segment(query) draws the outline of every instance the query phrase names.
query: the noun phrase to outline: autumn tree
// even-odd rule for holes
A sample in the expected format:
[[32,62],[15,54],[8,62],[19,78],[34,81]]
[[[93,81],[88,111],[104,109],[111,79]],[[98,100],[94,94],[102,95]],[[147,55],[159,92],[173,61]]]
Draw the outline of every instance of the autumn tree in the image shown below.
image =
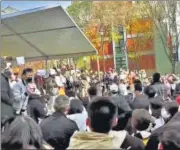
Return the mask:
[[[104,23],[105,31],[104,40],[107,41],[111,41],[112,39],[116,41],[120,38],[120,36],[118,32],[118,26],[124,24],[124,15],[127,9],[124,9],[124,2],[105,1],[101,2],[96,1],[92,2],[84,2],[76,1],[72,3],[72,5],[67,8],[67,10],[72,17],[81,28],[89,39],[99,52],[100,55],[102,53],[101,46],[101,40],[99,30],[100,25]],[[84,59],[79,59],[82,60]]]
[[[175,68],[178,55],[179,42],[180,30],[180,22],[177,21],[178,16],[180,12],[180,2],[173,0],[168,0],[164,1],[145,1],[144,3],[139,10],[140,10],[140,14],[143,16],[146,16],[152,19],[153,23],[154,28],[155,26],[155,31],[158,35],[159,36],[164,48],[164,50],[169,62],[171,62],[172,66],[172,72],[175,72]],[[179,28],[179,32],[178,30]]]

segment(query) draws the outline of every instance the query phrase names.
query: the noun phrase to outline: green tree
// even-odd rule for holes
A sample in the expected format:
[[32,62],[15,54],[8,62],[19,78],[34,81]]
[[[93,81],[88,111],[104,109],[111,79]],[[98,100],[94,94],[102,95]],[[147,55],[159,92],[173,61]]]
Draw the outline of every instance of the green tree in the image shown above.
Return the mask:
[[67,9],[67,10],[70,15],[75,21],[79,27],[83,29],[88,23],[89,25],[89,21],[90,21],[92,16],[91,14],[92,6],[92,2],[78,1],[74,1]]

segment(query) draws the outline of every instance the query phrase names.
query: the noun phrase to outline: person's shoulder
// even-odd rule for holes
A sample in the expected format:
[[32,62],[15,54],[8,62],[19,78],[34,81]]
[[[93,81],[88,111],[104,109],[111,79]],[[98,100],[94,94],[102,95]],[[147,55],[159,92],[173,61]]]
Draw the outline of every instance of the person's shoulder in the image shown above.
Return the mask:
[[76,127],[77,125],[75,121],[68,118],[66,118],[68,123],[69,123],[70,126],[72,126]]
[[159,136],[164,132],[165,128],[165,126],[162,126],[153,131],[150,137],[154,137]]
[[126,139],[126,141],[130,148],[131,147],[133,149],[144,150],[145,148],[145,147],[142,141],[136,137],[130,136],[132,135],[127,134]]
[[12,88],[15,89],[18,87],[22,87],[23,85],[23,81],[22,80],[18,80],[13,86]]

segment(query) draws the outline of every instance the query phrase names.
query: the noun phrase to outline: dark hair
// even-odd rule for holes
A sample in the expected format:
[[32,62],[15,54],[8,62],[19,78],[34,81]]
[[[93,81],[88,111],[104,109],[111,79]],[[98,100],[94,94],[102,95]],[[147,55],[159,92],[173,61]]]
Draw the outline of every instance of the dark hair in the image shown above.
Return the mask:
[[135,83],[134,87],[135,89],[135,91],[139,91],[142,92],[142,84],[140,83]]
[[154,98],[156,94],[156,89],[155,91],[154,87],[150,86],[147,86],[144,91],[146,95],[150,98]]
[[133,83],[136,84],[142,84],[142,83],[139,79],[135,79]]
[[124,97],[125,96],[121,96],[122,95],[118,96],[113,96],[111,99],[111,100],[115,105],[117,107],[118,115],[118,122],[116,126],[112,128],[114,129],[112,130],[118,131],[123,130],[127,127],[129,119],[130,119],[132,112],[132,110]]
[[76,95],[74,91],[72,90],[66,90],[66,95],[69,97],[75,97]]
[[153,76],[153,83],[159,82],[160,80],[160,75],[161,77],[160,73],[154,73]]
[[151,122],[149,120],[142,118],[142,119],[137,121],[135,125],[135,128],[140,131],[142,131],[147,130]]
[[11,124],[7,127],[2,135],[1,144],[2,144],[2,148],[7,149],[25,149],[27,145],[31,145],[38,149],[40,149],[42,148],[43,138],[40,127],[36,124],[34,120],[27,116],[17,116]]
[[175,101],[171,101],[173,102],[165,102],[164,106],[166,110],[170,113],[171,117],[173,117],[178,111],[179,106],[178,105]]
[[33,72],[33,69],[31,68],[25,68],[22,73],[22,75],[26,75],[28,73]]
[[70,102],[70,108],[68,114],[72,114],[81,113],[83,112],[83,106],[81,101],[77,99],[72,99]]
[[88,89],[88,94],[92,96],[96,96],[97,94],[97,87],[94,85],[92,86]]
[[94,132],[103,133],[107,133],[111,130],[113,122],[114,119],[117,114],[117,110],[115,105],[111,101],[108,97],[96,97],[90,104],[88,108],[88,116],[90,120],[90,125]]

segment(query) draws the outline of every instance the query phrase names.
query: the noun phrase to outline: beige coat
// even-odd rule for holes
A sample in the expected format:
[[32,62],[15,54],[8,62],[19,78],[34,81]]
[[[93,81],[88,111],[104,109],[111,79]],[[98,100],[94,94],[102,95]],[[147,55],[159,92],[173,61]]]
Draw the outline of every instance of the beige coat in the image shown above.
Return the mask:
[[110,131],[110,133],[109,134],[105,134],[93,132],[75,132],[73,136],[71,137],[70,144],[68,148],[69,149],[120,149],[121,146],[125,139],[126,135],[126,131],[120,131],[118,132],[114,131]]

